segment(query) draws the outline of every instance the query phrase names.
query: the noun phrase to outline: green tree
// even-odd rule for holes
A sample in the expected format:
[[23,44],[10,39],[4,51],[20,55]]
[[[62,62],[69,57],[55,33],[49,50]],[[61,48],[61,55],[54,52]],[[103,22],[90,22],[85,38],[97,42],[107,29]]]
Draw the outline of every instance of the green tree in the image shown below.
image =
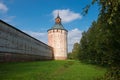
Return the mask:
[[88,45],[87,34],[88,33],[84,32],[83,31],[82,36],[80,43],[80,50],[78,51],[80,51],[78,55],[80,61],[81,59],[83,62],[87,62],[88,58],[88,50],[87,52],[88,48]]
[[73,47],[72,52],[74,59],[78,59],[79,47],[79,43],[75,43]]
[[72,59],[78,59],[78,55],[80,47],[79,49],[79,43],[75,43],[73,47],[72,52],[69,54],[68,55],[69,57],[67,58]]
[[[80,50],[79,59],[81,60],[85,60],[87,62],[99,64],[104,65],[108,65],[110,70],[108,71],[106,75],[102,80],[119,80],[120,78],[120,67],[119,69],[120,63],[120,0],[93,0],[91,4],[86,6],[88,7],[84,8],[84,12],[85,14],[87,13],[91,5],[92,5],[96,3],[99,4],[100,8],[100,13],[97,21],[95,22],[97,23],[92,24],[88,31],[85,33],[84,34],[80,42]],[[83,59],[86,58],[88,59]]]

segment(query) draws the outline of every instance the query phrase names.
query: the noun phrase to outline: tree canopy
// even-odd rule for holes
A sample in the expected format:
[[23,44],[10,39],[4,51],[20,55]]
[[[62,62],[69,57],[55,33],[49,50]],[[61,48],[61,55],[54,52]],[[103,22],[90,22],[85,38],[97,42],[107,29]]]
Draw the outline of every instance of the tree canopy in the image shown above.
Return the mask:
[[120,78],[120,45],[120,0],[93,0],[90,4],[85,7],[83,11],[84,11],[83,15],[84,14],[88,13],[89,8],[94,4],[99,4],[100,11],[98,19],[92,23],[92,24],[88,30],[89,31],[83,32],[82,37],[79,44],[79,48],[73,48],[77,50],[79,60],[83,62],[95,64],[104,66],[108,66],[110,70],[108,72],[104,78],[100,80],[119,80]]

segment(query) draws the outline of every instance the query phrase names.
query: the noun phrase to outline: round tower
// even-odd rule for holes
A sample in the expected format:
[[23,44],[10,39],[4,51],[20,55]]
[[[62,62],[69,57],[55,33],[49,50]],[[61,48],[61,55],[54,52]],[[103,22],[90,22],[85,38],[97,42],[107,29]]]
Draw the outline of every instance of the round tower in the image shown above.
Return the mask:
[[48,42],[49,46],[53,47],[54,59],[57,60],[63,60],[67,59],[67,32],[68,32],[63,26],[61,23],[61,18],[59,17],[59,13],[57,17],[55,20],[55,24],[52,28],[48,30]]

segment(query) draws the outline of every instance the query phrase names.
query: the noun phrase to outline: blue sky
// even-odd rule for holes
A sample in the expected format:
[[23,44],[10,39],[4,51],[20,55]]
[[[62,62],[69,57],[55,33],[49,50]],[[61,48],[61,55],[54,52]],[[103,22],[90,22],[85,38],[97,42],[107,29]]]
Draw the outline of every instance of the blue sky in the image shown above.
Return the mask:
[[89,12],[86,16],[82,16],[81,14],[82,10],[85,6],[91,2],[91,0],[0,0],[0,19],[6,22],[23,31],[40,40],[47,44],[47,30],[51,28],[54,24],[54,18],[55,18],[58,11],[59,11],[60,16],[62,19],[62,23],[64,27],[68,30],[68,51],[70,52],[72,49],[73,44],[80,41],[82,32],[87,30],[90,26],[93,21],[97,19],[99,11],[97,5],[92,6],[89,11]]

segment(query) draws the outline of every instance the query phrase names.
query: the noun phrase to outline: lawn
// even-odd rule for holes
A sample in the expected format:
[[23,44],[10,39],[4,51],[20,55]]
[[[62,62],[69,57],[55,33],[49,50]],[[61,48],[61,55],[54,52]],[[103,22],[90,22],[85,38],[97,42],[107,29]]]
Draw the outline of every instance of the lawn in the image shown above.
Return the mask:
[[69,60],[65,61],[44,61],[28,62],[20,62],[4,63],[0,63],[0,80],[93,80],[98,77],[103,76],[106,70],[106,69],[96,66],[80,63],[79,61],[74,61]]

